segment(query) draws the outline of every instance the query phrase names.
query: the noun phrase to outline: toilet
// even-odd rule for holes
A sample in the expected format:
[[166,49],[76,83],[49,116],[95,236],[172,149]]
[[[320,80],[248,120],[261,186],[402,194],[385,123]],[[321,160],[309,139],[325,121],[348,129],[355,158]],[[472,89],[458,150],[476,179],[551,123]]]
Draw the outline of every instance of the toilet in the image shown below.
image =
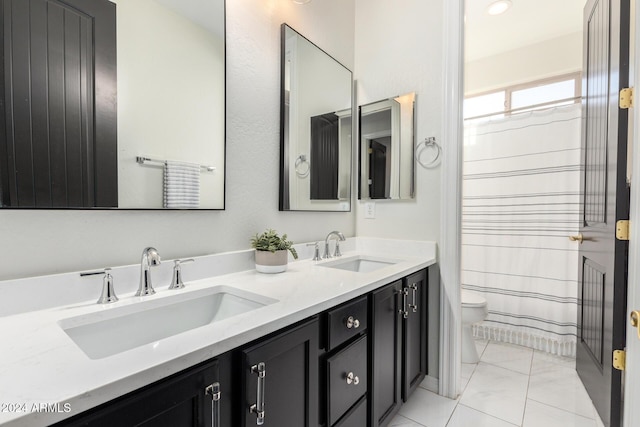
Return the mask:
[[461,289],[462,319],[462,336],[461,340],[462,354],[462,363],[478,363],[479,357],[475,344],[472,331],[472,325],[482,321],[488,316],[487,302],[485,298],[475,293]]

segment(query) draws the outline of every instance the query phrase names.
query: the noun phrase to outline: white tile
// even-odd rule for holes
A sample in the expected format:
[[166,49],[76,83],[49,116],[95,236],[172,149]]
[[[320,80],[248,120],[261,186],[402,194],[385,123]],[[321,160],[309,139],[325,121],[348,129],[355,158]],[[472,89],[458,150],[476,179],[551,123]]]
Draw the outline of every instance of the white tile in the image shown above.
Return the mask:
[[529,377],[521,373],[480,362],[472,376],[461,399],[460,403],[484,413],[496,417],[513,424],[520,425],[523,417]]
[[457,404],[457,401],[446,398],[418,387],[410,398],[400,409],[399,414],[406,418],[429,427],[445,427],[451,415]]
[[515,425],[491,416],[478,411],[461,404],[459,404],[456,408],[447,426],[448,427],[471,427],[469,426],[478,427],[518,427]]
[[423,425],[415,422],[400,415],[396,415],[390,422],[387,427],[424,427]]
[[460,396],[462,396],[470,380],[470,378],[461,378],[460,387]]
[[511,344],[504,343],[490,342],[487,346],[481,357],[480,361],[528,375],[530,372],[533,353],[533,349]]
[[465,378],[467,379],[471,378],[472,375],[477,365],[477,363],[462,363],[461,366],[461,372],[460,374],[461,378]]
[[597,427],[604,427],[604,424],[594,405],[593,410],[594,414],[594,418],[596,422]]
[[437,393],[438,389],[439,383],[437,379],[429,376],[426,376],[422,382],[419,385],[421,388]]
[[529,399],[593,419],[594,417],[593,405],[584,387],[575,370],[561,365],[548,362],[539,361],[535,364],[530,378],[528,396]]
[[550,363],[563,366],[571,369],[575,369],[576,363],[575,358],[571,357],[567,357],[559,356],[540,351],[534,350],[532,368],[532,373],[536,368],[540,364]]
[[480,339],[475,339],[475,345],[479,356],[483,356],[482,355],[489,342],[488,340]]
[[550,406],[531,400],[527,400],[523,427],[596,427],[595,420],[588,418]]

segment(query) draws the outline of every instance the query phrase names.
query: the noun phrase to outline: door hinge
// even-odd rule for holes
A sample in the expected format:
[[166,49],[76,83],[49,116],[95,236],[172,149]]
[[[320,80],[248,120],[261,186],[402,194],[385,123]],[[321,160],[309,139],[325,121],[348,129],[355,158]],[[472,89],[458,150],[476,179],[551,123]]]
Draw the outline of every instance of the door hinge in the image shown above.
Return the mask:
[[616,370],[624,371],[626,366],[626,351],[624,350],[614,350],[613,353],[613,363],[612,361],[613,368],[618,369]]
[[620,90],[619,97],[619,109],[628,109],[634,107],[634,88],[624,88]]
[[616,238],[619,240],[624,241],[628,241],[629,239],[629,220],[620,220],[616,222]]

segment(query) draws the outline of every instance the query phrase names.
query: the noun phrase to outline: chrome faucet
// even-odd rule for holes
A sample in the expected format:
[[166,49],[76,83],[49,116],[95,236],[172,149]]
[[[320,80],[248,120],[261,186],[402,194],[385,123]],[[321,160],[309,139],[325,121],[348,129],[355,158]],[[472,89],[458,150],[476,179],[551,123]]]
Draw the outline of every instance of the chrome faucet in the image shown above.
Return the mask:
[[140,296],[151,295],[155,293],[152,283],[150,272],[151,267],[159,265],[161,262],[160,256],[155,248],[151,247],[148,247],[143,250],[141,262],[141,269],[140,284],[135,296]]
[[113,284],[113,278],[110,273],[111,268],[105,268],[99,271],[90,272],[86,272],[80,273],[81,278],[82,277],[101,274],[104,275],[103,280],[103,285],[102,292],[100,297],[97,301],[98,304],[104,304],[116,302],[119,300],[114,291]]
[[[325,253],[323,258],[328,259],[326,258],[338,257],[342,256],[339,246],[339,241],[345,241],[346,239],[342,232],[336,231],[331,231],[327,236],[325,240]],[[336,240],[336,245],[333,256],[330,253],[329,245],[329,241],[332,236],[336,236],[339,240]]]

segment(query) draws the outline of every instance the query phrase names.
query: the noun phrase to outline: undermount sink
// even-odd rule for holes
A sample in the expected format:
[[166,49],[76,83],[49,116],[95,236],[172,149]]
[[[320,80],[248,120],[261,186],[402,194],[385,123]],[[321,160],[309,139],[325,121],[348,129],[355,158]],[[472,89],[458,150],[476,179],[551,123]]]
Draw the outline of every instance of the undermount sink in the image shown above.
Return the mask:
[[397,263],[399,261],[389,259],[376,257],[359,255],[359,256],[350,257],[320,264],[317,264],[320,266],[345,270],[356,272],[366,273],[374,271]]
[[58,325],[90,359],[99,359],[114,355],[147,344],[154,343],[160,340],[277,302],[277,300],[228,286],[218,286],[211,288],[148,301],[61,320]]

